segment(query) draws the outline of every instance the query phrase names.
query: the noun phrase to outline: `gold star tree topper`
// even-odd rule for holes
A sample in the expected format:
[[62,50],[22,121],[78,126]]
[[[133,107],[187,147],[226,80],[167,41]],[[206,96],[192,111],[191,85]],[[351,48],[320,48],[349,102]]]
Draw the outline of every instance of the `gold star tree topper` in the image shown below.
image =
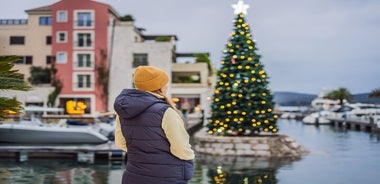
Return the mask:
[[249,7],[249,5],[248,4],[244,4],[243,0],[239,0],[237,4],[233,4],[232,7],[234,10],[234,14],[238,14],[243,13],[245,15],[247,14],[247,10]]

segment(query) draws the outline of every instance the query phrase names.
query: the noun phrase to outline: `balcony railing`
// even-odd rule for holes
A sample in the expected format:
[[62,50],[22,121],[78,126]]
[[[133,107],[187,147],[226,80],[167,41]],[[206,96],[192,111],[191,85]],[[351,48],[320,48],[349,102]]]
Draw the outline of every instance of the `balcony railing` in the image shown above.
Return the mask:
[[26,19],[0,19],[0,25],[24,25],[28,24],[28,20]]
[[78,68],[93,68],[94,66],[94,62],[92,61],[75,61],[74,64],[75,67]]
[[94,22],[95,21],[89,20],[76,20],[75,23],[76,26],[79,27],[92,27]]
[[75,87],[78,89],[91,89],[94,85],[95,84],[89,81],[87,82],[78,82],[74,83]]
[[92,44],[92,40],[90,39],[80,39],[76,41],[75,42],[75,46],[78,47],[90,47],[94,46]]
[[175,83],[199,83],[197,84],[201,83],[200,73],[198,72],[172,72],[172,82]]

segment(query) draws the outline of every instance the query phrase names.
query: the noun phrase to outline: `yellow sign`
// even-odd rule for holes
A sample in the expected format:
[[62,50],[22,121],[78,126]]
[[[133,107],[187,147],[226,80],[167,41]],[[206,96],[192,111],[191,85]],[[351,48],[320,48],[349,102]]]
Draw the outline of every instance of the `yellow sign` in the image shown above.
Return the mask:
[[78,101],[70,100],[66,102],[66,111],[68,114],[77,115],[81,115],[85,113],[85,108],[86,110],[87,106],[83,101]]

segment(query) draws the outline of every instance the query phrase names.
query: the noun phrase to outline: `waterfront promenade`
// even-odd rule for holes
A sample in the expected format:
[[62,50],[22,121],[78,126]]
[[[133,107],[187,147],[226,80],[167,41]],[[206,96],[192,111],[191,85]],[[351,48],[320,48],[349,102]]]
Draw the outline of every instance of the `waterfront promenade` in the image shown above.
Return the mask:
[[[124,161],[126,157],[126,153],[116,147],[113,141],[109,141],[102,144],[81,144],[67,145],[69,144],[61,145],[33,145],[27,144],[23,145],[9,144],[0,144],[0,158],[15,158],[16,160],[21,162],[26,161],[30,158],[70,158],[75,159],[79,162],[83,162],[92,163],[99,159],[113,161]],[[185,121],[187,131],[191,135],[193,134],[203,126],[204,116],[189,116]],[[14,136],[20,136],[19,134]]]
[[331,121],[331,125],[337,127],[339,127],[344,129],[348,129],[365,131],[377,133],[380,133],[380,127],[378,127],[378,124],[374,123],[369,120],[351,119],[341,118],[326,118],[329,119]]

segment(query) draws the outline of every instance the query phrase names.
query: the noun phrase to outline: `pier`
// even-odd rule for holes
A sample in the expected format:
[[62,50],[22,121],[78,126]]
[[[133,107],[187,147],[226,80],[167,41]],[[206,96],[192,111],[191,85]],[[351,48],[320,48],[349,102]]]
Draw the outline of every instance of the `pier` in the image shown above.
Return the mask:
[[376,123],[369,121],[371,120],[364,120],[341,118],[326,118],[330,120],[332,125],[336,127],[346,128],[348,129],[364,131],[380,133],[380,127],[378,127]]
[[[0,144],[0,158],[13,158],[20,162],[26,161],[32,158],[61,158],[76,159],[78,162],[93,163],[97,160],[107,160],[113,163],[125,163],[127,153],[121,150],[116,147],[113,141],[109,141],[102,144],[94,144],[96,145],[88,144],[84,145],[80,144],[70,145],[26,145],[4,144]],[[204,117],[195,116],[197,117],[189,117],[186,122],[186,129],[190,136],[192,135],[203,126]],[[20,136],[19,134],[14,136]]]
[[116,147],[113,141],[108,142],[103,144],[91,145],[0,145],[0,158],[15,158],[21,162],[26,161],[30,158],[66,158],[77,159],[78,162],[84,162],[93,163],[97,159],[107,159],[113,161],[123,161],[125,158],[125,152],[124,152]]

